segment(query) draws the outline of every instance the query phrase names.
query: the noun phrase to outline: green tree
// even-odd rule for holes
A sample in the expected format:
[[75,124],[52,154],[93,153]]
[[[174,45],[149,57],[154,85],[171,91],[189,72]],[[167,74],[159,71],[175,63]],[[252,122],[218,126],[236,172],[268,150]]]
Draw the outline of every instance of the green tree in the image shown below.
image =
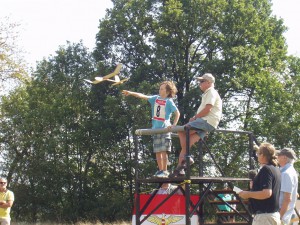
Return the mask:
[[14,87],[28,79],[25,62],[22,56],[22,51],[17,43],[19,35],[18,30],[19,24],[10,21],[9,17],[0,17],[0,82],[1,80],[0,86],[3,92],[9,91]]
[[[276,111],[275,102],[281,98],[286,86],[282,82],[282,73],[286,65],[286,47],[283,33],[286,29],[282,20],[278,19],[272,15],[271,5],[268,0],[245,1],[235,0],[228,1],[222,0],[197,0],[187,1],[171,0],[167,1],[139,0],[126,1],[122,0],[114,0],[114,8],[109,10],[106,17],[100,21],[99,32],[97,36],[97,48],[94,53],[96,59],[104,61],[114,59],[122,62],[126,68],[125,75],[130,77],[127,88],[148,94],[156,93],[155,85],[165,79],[176,81],[178,90],[177,101],[181,114],[181,124],[186,123],[196,110],[200,103],[200,92],[194,79],[206,72],[211,72],[217,77],[216,86],[224,102],[223,118],[220,125],[221,128],[232,128],[253,131],[263,140],[275,141],[272,137],[273,133],[280,131],[279,127],[273,127],[272,133],[267,132],[271,113],[278,117],[283,115]],[[145,113],[139,113],[142,104],[136,102],[133,104],[128,100],[128,116],[135,115],[144,119],[140,120],[135,117],[133,128],[149,127],[150,113],[144,120]],[[234,161],[235,157],[226,157],[226,152],[222,151],[226,160],[222,165],[228,165]]]
[[[93,220],[114,220],[128,215],[130,208],[122,210],[124,203],[128,201],[133,194],[129,192],[132,185],[131,169],[132,171],[131,148],[126,147],[126,126],[124,126],[124,118],[119,116],[121,111],[116,111],[115,106],[121,104],[118,90],[105,85],[93,87],[83,82],[83,78],[87,78],[95,73],[96,64],[82,44],[68,44],[68,46],[58,48],[57,55],[39,63],[33,77],[33,81],[23,89],[18,89],[10,95],[3,98],[2,108],[1,135],[1,151],[6,153],[5,158],[6,162],[4,174],[9,174],[13,179],[13,187],[18,203],[14,207],[15,218],[29,221],[46,220],[64,221]],[[109,209],[117,211],[112,214],[104,213]],[[114,194],[115,201],[110,200],[112,191]],[[106,71],[111,70],[114,66],[106,69]]]
[[248,120],[249,121],[249,125],[256,134],[262,137],[262,140],[274,143],[276,147],[281,148],[289,146],[297,150],[299,143],[299,105],[298,101],[299,93],[299,72],[295,73],[292,68],[298,63],[299,65],[299,59],[294,58],[294,61],[289,61],[285,71],[279,75],[275,72],[273,77],[278,76],[280,82],[277,86],[273,86],[271,90],[263,96],[261,94],[261,99],[265,104],[255,108],[256,112],[255,113],[256,116]]
[[[286,57],[286,48],[282,34],[285,28],[282,21],[271,15],[271,6],[268,0],[245,1],[201,0],[168,1],[148,0],[114,0],[114,6],[100,22],[99,31],[96,38],[97,47],[92,56],[81,43],[60,47],[55,56],[40,62],[34,72],[32,82],[3,98],[1,108],[1,151],[6,163],[2,165],[4,173],[9,175],[16,182],[12,184],[19,203],[14,206],[15,217],[30,221],[45,220],[67,221],[92,220],[114,221],[120,219],[128,219],[131,214],[131,207],[123,207],[133,202],[134,180],[135,171],[146,177],[154,172],[155,166],[150,137],[140,137],[138,152],[139,159],[143,162],[137,170],[134,160],[134,131],[139,128],[150,128],[151,120],[150,107],[146,101],[129,98],[124,99],[120,93],[120,89],[128,89],[148,94],[154,94],[158,92],[157,84],[164,80],[176,81],[179,92],[176,100],[181,112],[181,124],[185,123],[194,113],[200,102],[200,92],[193,78],[211,71],[217,78],[217,87],[224,101],[224,117],[219,127],[253,131],[261,140],[268,140],[279,146],[297,146],[299,142],[299,59],[295,57]],[[243,176],[248,169],[245,163],[249,139],[234,134],[228,135],[216,133],[209,137],[208,144],[219,163],[227,176]],[[91,86],[83,82],[84,78],[92,79],[96,76],[107,74],[113,70],[118,61],[124,65],[120,75],[131,79],[122,86],[112,87],[105,82]],[[212,162],[207,162],[205,168],[208,173]],[[147,185],[146,191],[154,187]]]
[[174,0],[166,1],[118,1],[114,2],[114,8],[109,11],[107,17],[100,22],[100,28],[97,37],[97,48],[94,54],[98,60],[117,59],[125,64],[131,80],[127,86],[134,87],[136,82],[149,82],[153,84],[165,79],[173,80],[177,83],[178,91],[178,103],[181,113],[181,124],[185,123],[193,114],[199,103],[200,92],[194,82],[194,78],[206,72],[211,72],[216,75],[218,88],[224,101],[224,118],[222,124],[223,128],[229,126],[233,123],[244,129],[248,129],[248,119],[255,116],[255,109],[254,104],[266,104],[260,101],[260,95],[266,95],[267,90],[263,92],[262,87],[268,85],[271,90],[273,86],[278,87],[278,79],[268,72],[269,68],[279,71],[285,58],[286,48],[282,34],[286,29],[281,21],[271,15],[271,6],[268,0],[252,1],[222,1],[203,0],[183,1]]

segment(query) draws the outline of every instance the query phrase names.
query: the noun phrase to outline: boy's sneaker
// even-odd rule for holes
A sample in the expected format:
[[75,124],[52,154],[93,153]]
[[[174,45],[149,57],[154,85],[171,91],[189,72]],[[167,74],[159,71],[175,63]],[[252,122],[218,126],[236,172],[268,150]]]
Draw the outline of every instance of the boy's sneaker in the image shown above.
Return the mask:
[[159,171],[161,172],[157,174],[156,177],[159,178],[168,178],[169,174],[169,172],[167,171]]
[[164,175],[167,179],[168,178],[170,173],[168,171],[164,171]]
[[162,170],[158,170],[153,176],[153,177],[157,177],[157,175],[163,172]]

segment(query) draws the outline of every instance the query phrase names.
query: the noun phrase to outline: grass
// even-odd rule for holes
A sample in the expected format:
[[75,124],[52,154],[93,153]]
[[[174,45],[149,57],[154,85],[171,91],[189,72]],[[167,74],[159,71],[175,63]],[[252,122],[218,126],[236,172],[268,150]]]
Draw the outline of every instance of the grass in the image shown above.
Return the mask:
[[[131,224],[131,222],[121,221],[116,221],[118,222],[104,223],[98,222],[94,223],[88,222],[78,222],[72,225],[132,225]],[[21,222],[13,222],[12,220],[11,225],[55,225],[71,225],[69,222],[69,224],[65,223],[61,223],[57,224],[58,223],[44,222],[33,223]]]

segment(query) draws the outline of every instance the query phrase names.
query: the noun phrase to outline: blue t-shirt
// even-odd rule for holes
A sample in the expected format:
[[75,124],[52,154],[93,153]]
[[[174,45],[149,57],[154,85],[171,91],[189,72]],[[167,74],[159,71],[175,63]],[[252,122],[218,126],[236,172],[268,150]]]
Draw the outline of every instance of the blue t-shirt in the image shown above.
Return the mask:
[[148,100],[151,105],[152,119],[152,127],[153,129],[158,128],[164,128],[171,125],[170,119],[173,112],[178,111],[178,109],[175,104],[173,100],[170,98],[161,98],[159,95],[149,96]]

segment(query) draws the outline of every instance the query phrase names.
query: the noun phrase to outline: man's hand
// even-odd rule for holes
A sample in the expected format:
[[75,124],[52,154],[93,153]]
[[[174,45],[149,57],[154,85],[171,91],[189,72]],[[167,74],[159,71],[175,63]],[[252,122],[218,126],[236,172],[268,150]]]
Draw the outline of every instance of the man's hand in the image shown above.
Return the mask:
[[238,193],[239,196],[244,199],[248,199],[249,198],[249,194],[248,191],[242,191]]

